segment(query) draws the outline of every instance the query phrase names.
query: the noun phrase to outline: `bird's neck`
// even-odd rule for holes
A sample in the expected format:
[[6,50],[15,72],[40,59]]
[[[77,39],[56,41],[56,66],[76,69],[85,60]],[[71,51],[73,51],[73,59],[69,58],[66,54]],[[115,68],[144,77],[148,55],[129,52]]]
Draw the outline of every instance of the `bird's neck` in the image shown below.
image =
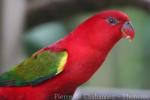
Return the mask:
[[70,38],[74,36],[69,36],[71,37],[68,37],[69,42],[64,42],[67,44],[66,48],[69,53],[69,65],[67,69],[70,70],[71,70],[72,77],[74,81],[75,82],[79,82],[79,84],[81,84],[88,80],[96,71],[103,63],[105,59],[108,54],[108,53],[112,48],[114,45],[118,40],[111,41],[113,42],[111,43],[104,44],[100,42],[98,46],[94,45],[89,45],[89,41],[85,39],[77,37],[78,38]]
[[[110,37],[112,36],[108,37],[104,35],[107,33],[101,32],[103,33],[99,33],[97,34],[102,34],[100,39],[99,37],[93,35],[93,36],[90,34],[94,34],[94,31],[92,31],[81,27],[79,28],[78,28],[70,34],[64,39],[64,47],[71,51],[72,52],[76,54],[80,53],[81,54],[89,54],[91,52],[95,53],[92,55],[95,56],[94,54],[101,56],[101,54],[105,54],[105,57],[108,53],[113,47],[113,46],[122,38],[118,36]],[[99,32],[98,30],[97,32]]]

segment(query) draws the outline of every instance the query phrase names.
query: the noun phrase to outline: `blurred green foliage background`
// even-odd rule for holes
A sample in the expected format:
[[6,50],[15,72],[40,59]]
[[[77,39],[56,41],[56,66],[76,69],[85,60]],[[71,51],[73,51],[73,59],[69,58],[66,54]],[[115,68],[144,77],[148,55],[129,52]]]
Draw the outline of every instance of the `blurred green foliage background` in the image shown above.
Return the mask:
[[[116,8],[122,10],[127,13],[130,17],[131,19],[136,32],[136,36],[133,42],[129,43],[131,42],[122,39],[113,49],[110,53],[102,67],[98,70],[92,78],[86,83],[82,86],[107,87],[114,87],[129,88],[133,88],[150,89],[150,77],[149,79],[150,73],[150,48],[149,44],[150,36],[150,28],[149,30],[150,24],[150,15],[148,14],[144,11],[140,9],[131,7],[126,8],[110,7],[111,8]],[[46,23],[35,27],[26,32],[22,38],[23,38],[24,44],[24,48],[27,55],[30,55],[37,50],[54,42],[64,36],[72,30],[80,23],[90,16],[91,16],[97,12],[93,12],[91,13],[82,13],[65,20],[49,22]]]

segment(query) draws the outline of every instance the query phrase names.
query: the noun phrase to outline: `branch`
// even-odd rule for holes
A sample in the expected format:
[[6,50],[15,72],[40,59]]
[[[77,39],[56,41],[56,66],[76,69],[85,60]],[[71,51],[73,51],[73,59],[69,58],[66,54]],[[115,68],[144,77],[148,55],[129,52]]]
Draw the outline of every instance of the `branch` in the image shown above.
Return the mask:
[[45,0],[41,0],[38,2],[32,2],[28,4],[27,11],[27,28],[29,28],[41,23],[53,20],[56,20],[66,18],[74,15],[75,14],[83,12],[100,11],[102,9],[106,9],[111,6],[132,6],[139,7],[147,11],[148,12],[150,12],[150,4],[149,0],[125,0],[127,1],[121,0],[108,0],[110,1],[104,0]]
[[119,89],[111,88],[109,89],[105,88],[107,89],[103,88],[104,89],[100,88],[91,88],[87,87],[89,88],[78,88],[75,93],[72,100],[150,100],[150,91],[146,90],[139,90],[133,89],[135,90],[129,89]]

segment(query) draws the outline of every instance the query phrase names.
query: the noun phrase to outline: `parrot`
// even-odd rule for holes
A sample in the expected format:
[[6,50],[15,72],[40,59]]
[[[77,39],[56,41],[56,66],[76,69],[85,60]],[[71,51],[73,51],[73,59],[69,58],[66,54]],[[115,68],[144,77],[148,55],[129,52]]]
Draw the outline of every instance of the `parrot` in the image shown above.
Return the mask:
[[135,36],[135,32],[130,19],[127,14],[119,10],[113,10],[105,10],[99,12],[87,19],[78,26],[71,32],[67,35],[54,43],[47,46],[39,50],[23,61],[19,64],[15,65],[13,68],[8,71],[4,72],[0,74],[0,100],[63,100],[69,98],[71,98],[77,88],[78,87],[89,80],[94,74],[98,70],[105,60],[107,56],[116,43],[123,38],[126,39],[133,40]]

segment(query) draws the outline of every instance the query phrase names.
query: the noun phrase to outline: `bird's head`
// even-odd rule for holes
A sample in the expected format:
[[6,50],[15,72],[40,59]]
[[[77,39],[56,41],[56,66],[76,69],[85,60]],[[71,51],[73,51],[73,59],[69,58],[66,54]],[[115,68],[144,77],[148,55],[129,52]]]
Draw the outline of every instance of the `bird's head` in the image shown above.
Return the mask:
[[134,30],[132,26],[131,22],[129,18],[126,14],[121,11],[115,10],[105,10],[93,16],[84,22],[78,27],[76,32],[77,34],[82,36],[84,40],[85,39],[89,41],[88,42],[100,47],[100,45],[112,45],[111,43],[115,44],[116,42],[122,38],[124,38],[128,39],[133,40],[134,36]]
[[116,42],[122,38],[129,39],[129,40],[133,40],[134,36],[134,30],[132,26],[131,22],[127,14],[123,13],[122,11],[114,10],[105,10],[95,15],[88,19],[77,27],[74,31],[73,31],[71,36],[75,38],[70,39],[78,41],[77,44],[79,46],[78,44],[84,44],[84,45],[89,46],[98,50],[103,50],[104,48],[108,50],[104,50],[106,51],[110,50]]
[[134,30],[130,20],[128,16],[126,16],[128,15],[120,11],[116,10],[106,10],[108,11],[104,11],[100,13],[95,16],[96,17],[101,20],[100,23],[102,23],[104,27],[103,30],[104,28],[108,29],[104,31],[111,30],[111,32],[109,31],[110,32],[105,34],[110,34],[110,36],[115,34],[126,39],[128,39],[133,40],[134,36]]

